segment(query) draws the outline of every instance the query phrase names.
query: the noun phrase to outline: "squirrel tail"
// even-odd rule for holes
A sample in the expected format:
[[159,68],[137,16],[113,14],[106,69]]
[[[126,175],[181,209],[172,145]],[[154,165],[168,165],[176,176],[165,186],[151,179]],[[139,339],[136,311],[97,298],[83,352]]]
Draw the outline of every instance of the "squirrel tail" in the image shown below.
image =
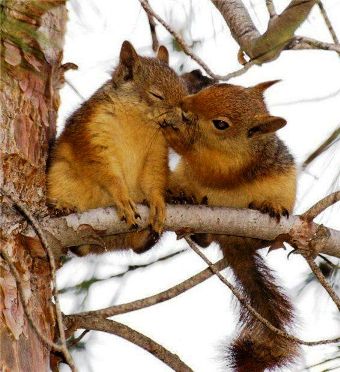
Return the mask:
[[[224,255],[227,259],[232,269],[238,286],[253,308],[277,328],[283,331],[289,329],[295,319],[292,305],[281,289],[276,283],[275,277],[260,255],[256,252],[256,248],[265,246],[264,242],[256,239],[221,236],[217,239],[220,244]],[[230,366],[237,372],[259,372],[289,365],[299,356],[299,345],[276,334],[252,316],[246,309],[240,306],[240,331],[237,338],[228,349],[227,361]]]

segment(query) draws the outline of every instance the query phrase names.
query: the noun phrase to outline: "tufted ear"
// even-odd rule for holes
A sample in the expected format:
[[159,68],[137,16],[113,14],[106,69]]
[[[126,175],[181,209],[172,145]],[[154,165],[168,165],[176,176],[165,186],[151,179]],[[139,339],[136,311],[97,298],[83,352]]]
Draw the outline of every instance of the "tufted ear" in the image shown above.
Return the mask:
[[162,45],[160,46],[159,46],[156,57],[161,61],[168,65],[169,65],[169,53],[166,47]]
[[281,81],[280,79],[276,80],[275,80],[263,82],[256,85],[250,88],[250,89],[258,92],[263,94],[264,91],[273,85]]
[[268,133],[272,133],[278,130],[286,125],[286,120],[280,117],[268,115],[261,115],[256,118],[255,121],[250,129],[248,129],[248,138],[251,138],[266,134]]
[[129,41],[124,41],[121,48],[120,55],[120,64],[123,68],[124,72],[124,80],[130,80],[133,76],[133,72],[136,67],[140,64],[140,59],[137,53],[132,45]]

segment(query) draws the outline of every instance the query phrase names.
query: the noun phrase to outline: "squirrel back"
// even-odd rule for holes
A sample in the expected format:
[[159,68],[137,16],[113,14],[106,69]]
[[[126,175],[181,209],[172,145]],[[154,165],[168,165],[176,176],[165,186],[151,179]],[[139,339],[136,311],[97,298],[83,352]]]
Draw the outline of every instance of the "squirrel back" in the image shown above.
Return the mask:
[[[182,108],[193,113],[199,117],[197,123],[180,123],[175,127],[166,127],[162,130],[171,147],[181,155],[181,160],[170,176],[169,188],[172,195],[186,195],[190,200],[203,201],[209,205],[244,208],[251,207],[278,219],[289,214],[294,207],[296,188],[296,171],[294,161],[283,142],[274,133],[287,123],[284,119],[269,114],[263,98],[264,90],[276,82],[267,82],[248,88],[227,84],[219,84],[207,87],[199,92],[183,99]],[[233,271],[237,285],[252,306],[264,317],[276,327],[285,331],[292,325],[294,318],[292,305],[276,282],[275,277],[257,250],[268,245],[268,242],[255,239],[222,235],[196,234],[191,238],[202,246],[207,246],[213,241],[218,242]],[[239,319],[240,323],[238,336],[228,349],[227,359],[229,364],[237,372],[258,372],[290,364],[298,355],[298,346],[275,334],[251,315],[245,308],[241,308]]]

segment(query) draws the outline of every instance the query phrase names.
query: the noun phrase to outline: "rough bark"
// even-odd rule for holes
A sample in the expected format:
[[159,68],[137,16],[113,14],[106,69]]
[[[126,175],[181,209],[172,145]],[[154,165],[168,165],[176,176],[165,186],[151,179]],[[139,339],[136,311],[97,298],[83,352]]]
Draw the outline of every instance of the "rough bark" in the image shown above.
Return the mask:
[[252,21],[248,12],[244,5],[242,0],[211,0],[225,20],[234,38],[240,46],[240,47],[255,63],[260,64],[277,58],[285,47],[293,38],[296,30],[309,14],[317,0],[292,0],[285,10],[279,15],[272,17],[265,32],[262,36],[259,32]]
[[[56,118],[59,101],[58,89],[61,82],[60,67],[66,18],[65,0],[53,1],[8,0],[1,3],[1,71],[0,156],[0,187],[16,195],[37,215],[45,214],[45,170],[49,141],[54,138],[56,129]],[[35,236],[25,237],[21,233],[24,226],[18,213],[5,203],[0,203],[0,243],[12,260],[20,274],[33,318],[40,329],[48,338],[53,339],[54,335],[55,318],[53,305],[51,301],[50,266],[43,249]],[[49,371],[50,350],[40,340],[28,323],[21,304],[16,283],[5,261],[0,257],[0,371]]]

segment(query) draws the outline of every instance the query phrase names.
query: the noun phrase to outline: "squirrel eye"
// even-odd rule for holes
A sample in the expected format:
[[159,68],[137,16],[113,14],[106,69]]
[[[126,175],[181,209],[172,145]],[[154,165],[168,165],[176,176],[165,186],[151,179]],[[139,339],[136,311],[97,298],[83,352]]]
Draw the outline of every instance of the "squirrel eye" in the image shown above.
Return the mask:
[[230,125],[225,121],[219,119],[216,119],[212,120],[212,121],[216,129],[223,130],[224,130],[230,127]]
[[160,100],[164,100],[164,97],[158,94],[151,91],[149,91],[149,94]]

